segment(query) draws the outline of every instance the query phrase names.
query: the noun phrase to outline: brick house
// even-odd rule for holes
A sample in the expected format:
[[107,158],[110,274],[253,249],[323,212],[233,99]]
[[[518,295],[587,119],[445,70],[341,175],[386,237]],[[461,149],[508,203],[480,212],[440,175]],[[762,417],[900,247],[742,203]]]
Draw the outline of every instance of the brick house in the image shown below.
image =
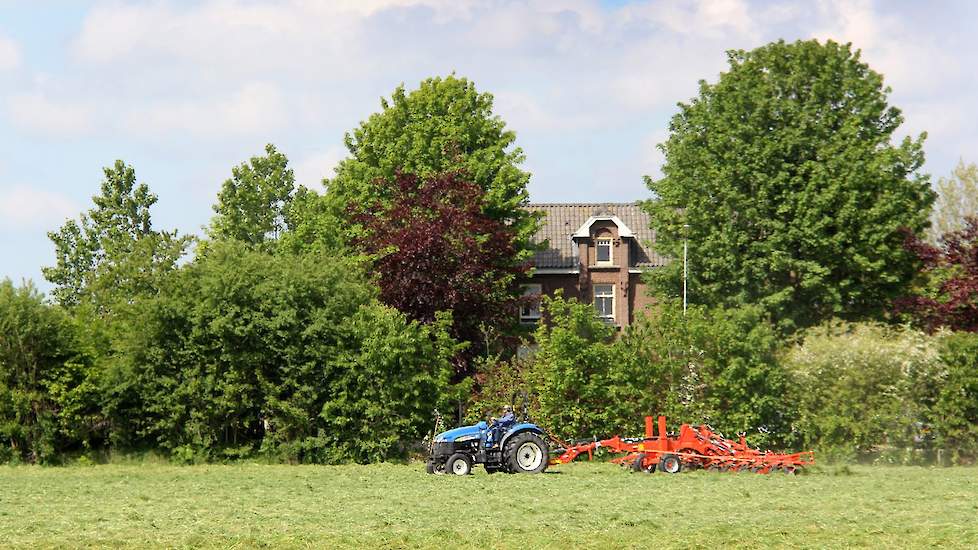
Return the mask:
[[[534,237],[534,244],[546,243],[545,248],[534,253],[534,273],[523,287],[526,295],[544,294],[551,295],[558,289],[563,289],[565,297],[573,297],[584,303],[593,303],[601,318],[621,328],[634,321],[635,313],[653,303],[641,278],[642,271],[665,265],[668,260],[654,252],[655,233],[650,227],[649,217],[637,203],[597,203],[593,204],[529,204],[526,209],[545,213],[540,231]],[[520,315],[522,323],[536,323],[540,318],[539,306],[527,305],[522,308]]]

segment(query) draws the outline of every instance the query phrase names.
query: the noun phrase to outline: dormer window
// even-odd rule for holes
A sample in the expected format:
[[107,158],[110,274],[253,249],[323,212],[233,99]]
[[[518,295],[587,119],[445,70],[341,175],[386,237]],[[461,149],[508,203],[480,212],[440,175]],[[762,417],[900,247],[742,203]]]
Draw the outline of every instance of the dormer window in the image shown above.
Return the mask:
[[613,260],[612,248],[613,244],[611,238],[598,238],[596,241],[596,263],[601,264],[611,264]]

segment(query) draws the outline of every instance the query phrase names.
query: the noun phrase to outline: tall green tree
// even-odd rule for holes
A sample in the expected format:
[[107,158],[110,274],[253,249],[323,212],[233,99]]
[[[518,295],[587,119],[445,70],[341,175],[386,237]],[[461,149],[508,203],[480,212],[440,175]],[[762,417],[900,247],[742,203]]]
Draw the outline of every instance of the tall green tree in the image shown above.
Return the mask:
[[211,237],[218,240],[237,240],[247,244],[261,247],[277,239],[286,228],[286,218],[295,192],[294,173],[288,166],[288,158],[269,143],[265,148],[265,155],[252,157],[249,161],[233,168],[232,177],[224,182],[218,196],[218,202],[212,207],[216,214],[208,231]]
[[105,168],[100,194],[93,197],[94,207],[81,215],[79,220],[68,220],[58,231],[47,233],[56,248],[56,265],[42,269],[45,278],[56,286],[51,293],[61,305],[72,308],[86,302],[104,310],[114,301],[129,301],[135,296],[158,288],[159,278],[173,268],[189,243],[189,237],[179,237],[176,232],[157,231],[153,229],[150,209],[158,200],[145,183],[137,184],[134,169],[118,159],[113,166]]
[[493,96],[488,93],[480,93],[470,80],[450,75],[444,78],[425,79],[416,90],[407,92],[403,85],[396,88],[390,98],[381,100],[382,111],[372,115],[344,138],[350,156],[339,163],[335,177],[327,182],[326,200],[337,219],[344,220],[349,205],[371,205],[388,199],[395,190],[391,185],[399,172],[414,174],[425,179],[444,173],[459,173],[486,191],[484,212],[492,218],[514,226],[524,249],[536,226],[536,216],[520,208],[528,202],[527,184],[531,174],[520,169],[525,157],[521,148],[514,146],[516,135],[493,110]]
[[940,178],[936,184],[937,196],[932,216],[932,223],[929,234],[929,240],[933,243],[937,243],[942,236],[965,229],[965,220],[969,217],[978,217],[978,164],[965,162],[961,159],[950,176]]
[[[699,95],[681,107],[670,123],[670,137],[661,147],[666,159],[661,180],[645,179],[655,198],[647,203],[662,251],[681,259],[684,240],[689,244],[689,295],[692,302],[714,305],[760,304],[784,331],[834,316],[853,318],[874,315],[913,278],[914,263],[903,245],[903,227],[918,235],[927,227],[933,196],[927,176],[918,172],[924,161],[923,136],[893,144],[893,134],[904,120],[898,108],[888,105],[883,77],[869,68],[848,45],[813,40],[790,43],[779,41],[754,50],[728,52],[729,68],[714,85],[701,80]],[[671,293],[679,293],[682,265],[676,262],[654,278],[659,287]]]

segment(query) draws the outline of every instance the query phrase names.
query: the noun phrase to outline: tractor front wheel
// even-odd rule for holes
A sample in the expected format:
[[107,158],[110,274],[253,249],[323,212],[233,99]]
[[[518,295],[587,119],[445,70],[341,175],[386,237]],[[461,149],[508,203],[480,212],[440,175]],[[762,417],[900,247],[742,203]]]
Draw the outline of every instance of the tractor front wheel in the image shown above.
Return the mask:
[[516,435],[506,444],[504,456],[509,465],[509,470],[515,473],[541,473],[547,468],[549,460],[549,449],[547,444],[536,434],[529,432],[525,432]]
[[426,473],[436,475],[441,475],[445,473],[445,464],[439,464],[432,460],[428,460],[426,464]]
[[463,476],[468,475],[472,469],[472,462],[468,455],[461,453],[455,453],[450,457],[446,463],[446,471],[456,475]]

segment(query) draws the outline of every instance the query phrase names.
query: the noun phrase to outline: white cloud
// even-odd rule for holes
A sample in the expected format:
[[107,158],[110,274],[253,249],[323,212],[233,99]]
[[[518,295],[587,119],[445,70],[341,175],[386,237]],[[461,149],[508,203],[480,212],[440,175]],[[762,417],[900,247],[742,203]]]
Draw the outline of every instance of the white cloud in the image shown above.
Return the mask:
[[163,58],[172,57],[201,62],[239,62],[253,67],[306,65],[307,70],[317,70],[310,62],[329,65],[343,62],[341,52],[355,50],[362,25],[368,19],[384,11],[413,8],[433,10],[435,23],[468,17],[473,2],[454,2],[450,0],[344,0],[329,2],[310,0],[289,0],[273,3],[259,3],[242,0],[209,0],[186,7],[168,3],[128,4],[115,2],[98,4],[86,17],[81,32],[74,44],[75,53],[83,62],[112,63],[121,60],[150,57]]
[[174,132],[209,137],[224,135],[250,135],[267,133],[287,125],[289,121],[289,112],[282,93],[276,85],[265,83],[249,83],[228,96],[203,98],[166,100],[134,106],[124,118],[123,128],[136,135],[151,135]]
[[296,183],[311,189],[322,190],[322,182],[324,178],[332,177],[336,166],[346,155],[346,151],[338,147],[332,147],[323,151],[315,152],[302,157],[298,162],[294,163],[294,168]]
[[510,90],[505,90],[494,93],[494,111],[506,121],[509,128],[521,131],[555,131],[580,130],[601,125],[600,117],[595,116],[591,113],[568,109],[561,101],[551,101],[543,103],[537,99],[544,94],[534,95],[529,93]]
[[69,198],[58,193],[21,185],[7,188],[0,188],[0,226],[7,230],[18,230],[57,227],[64,223],[66,219],[76,216],[81,210],[79,206]]
[[21,56],[20,49],[17,43],[10,39],[0,35],[0,71],[14,69],[20,66],[21,60]]
[[[19,100],[26,113],[15,118],[20,127],[77,134],[95,130],[114,139],[141,139],[167,145],[184,136],[201,151],[224,147],[223,154],[261,139],[301,153],[295,166],[303,182],[316,183],[341,149],[327,147],[377,108],[376,99],[402,81],[411,89],[419,79],[456,70],[496,96],[496,110],[519,135],[520,143],[557,143],[599,133],[609,148],[617,132],[633,136],[663,133],[676,104],[696,95],[698,79],[713,81],[726,66],[725,49],[757,47],[771,40],[815,37],[853,41],[873,68],[882,71],[907,110],[908,125],[943,133],[945,141],[974,133],[961,125],[968,119],[937,115],[946,107],[961,113],[975,86],[937,97],[935,90],[950,78],[961,80],[968,57],[933,39],[936,28],[920,30],[913,19],[881,2],[825,0],[815,5],[799,1],[723,0],[638,1],[613,9],[595,0],[454,1],[450,0],[282,0],[273,4],[243,0],[124,2],[95,0],[70,47],[68,73],[55,75],[56,83],[35,83]],[[526,150],[537,171],[534,179],[559,178],[566,159],[538,159],[539,151]],[[655,162],[636,153],[622,170],[640,176]],[[589,158],[577,158],[585,175]]]
[[642,2],[626,6],[621,13],[625,20],[647,21],[680,35],[688,35],[712,38],[722,37],[732,32],[750,36],[756,32],[754,19],[751,15],[754,11],[742,0],[696,0],[689,2]]
[[879,11],[871,0],[831,0],[819,5],[828,24],[811,35],[822,40],[831,39],[842,43],[851,42],[854,48],[863,50],[863,59],[875,70],[883,74],[886,82],[897,91],[907,94],[918,94],[932,92],[945,85],[949,78],[955,78],[961,68],[955,57],[939,44],[929,29],[920,29],[900,18],[885,6]]
[[53,137],[74,137],[86,134],[92,130],[95,111],[90,105],[74,100],[51,99],[43,93],[34,92],[25,94],[17,94],[10,97],[7,102],[8,116],[15,125],[28,132]]

